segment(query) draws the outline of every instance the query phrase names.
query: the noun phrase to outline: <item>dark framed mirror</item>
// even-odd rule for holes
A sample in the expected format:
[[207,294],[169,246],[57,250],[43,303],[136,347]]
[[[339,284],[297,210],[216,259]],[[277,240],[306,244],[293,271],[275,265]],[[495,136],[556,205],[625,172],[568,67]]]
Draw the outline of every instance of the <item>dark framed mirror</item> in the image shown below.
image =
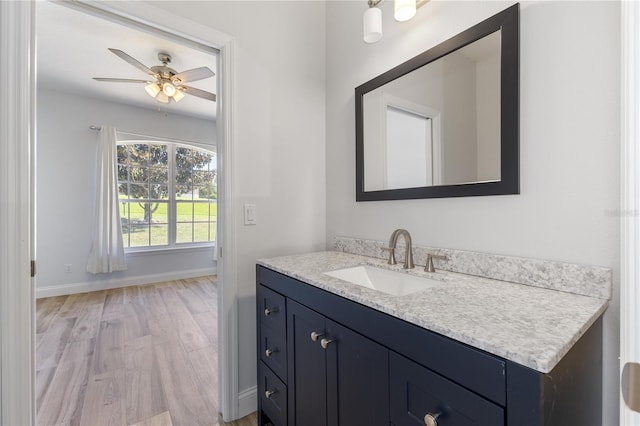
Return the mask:
[[355,88],[356,120],[356,201],[391,200],[513,194],[519,194],[519,4],[516,4],[373,79]]

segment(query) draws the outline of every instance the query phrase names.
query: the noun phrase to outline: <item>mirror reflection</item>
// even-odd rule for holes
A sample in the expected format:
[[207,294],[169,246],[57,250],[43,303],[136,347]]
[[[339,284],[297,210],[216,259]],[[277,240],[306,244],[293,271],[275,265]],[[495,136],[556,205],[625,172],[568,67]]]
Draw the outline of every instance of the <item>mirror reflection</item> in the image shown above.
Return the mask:
[[364,190],[369,191],[501,181],[501,29],[364,94],[362,101],[364,172]]

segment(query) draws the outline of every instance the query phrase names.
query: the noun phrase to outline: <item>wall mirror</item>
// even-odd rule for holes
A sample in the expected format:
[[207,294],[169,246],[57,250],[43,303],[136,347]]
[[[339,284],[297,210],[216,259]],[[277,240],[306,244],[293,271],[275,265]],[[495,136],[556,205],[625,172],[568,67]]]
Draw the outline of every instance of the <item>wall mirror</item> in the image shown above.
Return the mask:
[[514,194],[519,193],[519,5],[516,4],[360,86],[355,89],[356,113],[356,201],[362,201]]

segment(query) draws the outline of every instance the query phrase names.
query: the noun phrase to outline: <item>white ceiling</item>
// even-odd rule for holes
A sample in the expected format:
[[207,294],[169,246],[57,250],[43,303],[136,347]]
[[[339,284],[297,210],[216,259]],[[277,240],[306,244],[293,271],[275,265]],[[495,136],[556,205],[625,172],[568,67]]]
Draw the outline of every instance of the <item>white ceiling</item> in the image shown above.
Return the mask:
[[217,94],[217,59],[215,54],[194,48],[153,34],[129,27],[51,2],[37,2],[36,10],[37,18],[37,82],[39,87],[49,88],[146,108],[214,120],[217,103],[193,96],[187,95],[178,103],[162,104],[153,99],[145,92],[143,83],[119,83],[94,81],[92,77],[147,79],[147,75],[110,52],[108,48],[120,49],[148,67],[161,64],[156,57],[159,51],[167,52],[173,57],[169,66],[179,72],[199,67],[206,66],[216,73],[216,77],[188,83],[187,85]]

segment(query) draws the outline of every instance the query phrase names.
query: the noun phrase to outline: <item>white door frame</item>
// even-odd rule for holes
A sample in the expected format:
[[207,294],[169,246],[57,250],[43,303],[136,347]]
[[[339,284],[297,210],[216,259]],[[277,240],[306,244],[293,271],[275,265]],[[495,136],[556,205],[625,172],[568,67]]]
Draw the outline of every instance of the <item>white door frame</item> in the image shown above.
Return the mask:
[[[0,414],[0,424],[35,424],[34,366],[34,289],[30,278],[31,242],[31,170],[35,123],[35,9],[37,2],[0,2],[0,80],[0,193],[0,335]],[[221,106],[217,120],[217,128],[221,163],[219,169],[220,225],[218,243],[223,255],[218,257],[218,273],[222,284],[219,289],[219,367],[219,408],[227,422],[239,416],[238,381],[237,257],[234,203],[234,138],[235,132],[234,109],[234,39],[223,33],[149,5],[136,2],[94,2],[82,1],[76,3],[82,9],[85,5],[219,49],[221,75],[219,86]]]
[[[640,362],[640,117],[640,4],[635,1],[622,1],[621,6],[621,57],[621,167],[622,171],[621,182],[621,280],[620,303],[621,307],[620,366],[621,373],[627,362]],[[620,425],[640,425],[640,413],[628,409],[620,393]]]
[[33,146],[35,80],[33,63],[35,56],[32,32],[34,9],[32,2],[0,2],[0,94],[0,186],[0,403],[0,424],[14,425],[33,424],[34,416],[33,406],[34,392],[33,380],[34,362],[34,306],[33,284],[30,277],[31,243],[31,183]]

